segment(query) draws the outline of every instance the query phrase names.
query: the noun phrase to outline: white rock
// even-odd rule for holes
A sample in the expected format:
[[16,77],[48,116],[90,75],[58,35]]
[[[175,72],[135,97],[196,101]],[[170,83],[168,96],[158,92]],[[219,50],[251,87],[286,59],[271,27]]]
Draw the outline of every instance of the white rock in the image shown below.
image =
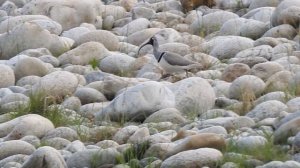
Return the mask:
[[244,18],[257,20],[262,22],[266,23],[270,22],[272,15],[275,9],[275,7],[262,7],[260,8],[254,9],[250,11],[246,14],[242,16]]
[[[102,4],[100,1],[87,0],[87,1],[74,0],[68,1],[70,0],[37,0],[39,1],[30,2],[23,6],[21,10],[21,14],[34,14],[32,15],[41,14],[45,14],[55,21],[61,24],[63,28],[63,30],[67,30],[78,26],[82,23],[86,22],[87,23],[94,23],[96,19],[97,16],[100,15]],[[86,11],[84,12],[79,12],[81,11]]]
[[[152,81],[150,82],[146,82],[127,89],[122,93],[115,98],[110,104],[101,111],[96,114],[97,120],[103,120],[106,115],[112,120],[144,120],[148,116],[158,110],[175,106],[175,99],[174,95],[170,89],[161,84],[157,82]],[[132,109],[133,105],[136,108]]]
[[134,33],[145,29],[148,28],[150,23],[149,20],[148,20],[144,18],[139,18],[137,19],[136,19],[125,25],[121,28],[116,30],[117,34],[121,36],[128,36]]
[[221,152],[215,149],[209,148],[200,148],[200,149],[181,152],[167,159],[162,162],[161,168],[170,168],[168,167],[177,168],[192,168],[208,166],[211,167],[215,166],[221,159],[222,161],[223,156]]
[[65,71],[55,71],[57,72],[53,72],[41,78],[39,82],[34,85],[33,86],[33,93],[37,93],[44,94],[48,96],[52,96],[56,98],[61,97],[68,95],[71,95],[76,89],[78,85],[78,81],[77,77],[73,74],[69,72]]
[[[219,59],[228,59],[233,57],[239,52],[249,48],[253,47],[253,40],[252,40],[248,38],[236,36],[219,36],[207,42],[202,44],[201,47],[205,47],[202,49],[206,50],[209,55],[211,55]],[[232,44],[230,45],[225,45],[224,47],[224,44]]]
[[48,132],[47,133],[43,138],[44,139],[49,139],[51,138],[60,137],[68,140],[71,141],[77,140],[79,138],[77,132],[72,129],[68,127],[60,127],[56,128]]
[[173,143],[157,143],[152,145],[147,149],[147,150],[145,154],[146,157],[151,157],[155,156],[161,159],[165,159],[164,158],[169,151],[177,145]]
[[[296,0],[284,0],[283,2],[278,5],[272,16],[271,21],[271,22],[273,26],[277,26],[283,24],[289,24],[293,25],[298,21],[299,23],[299,17],[297,17],[297,14],[299,14],[300,1]],[[288,9],[292,9],[293,12],[294,13],[289,14],[285,13],[288,12],[289,13]],[[293,11],[296,7],[298,9],[295,11]]]
[[130,136],[136,132],[139,128],[136,126],[127,126],[121,129],[114,135],[113,140],[119,144],[123,144],[126,143]]
[[43,29],[47,30],[52,34],[60,35],[62,31],[62,26],[58,23],[52,20],[48,19],[37,19],[29,21],[29,23],[34,23],[38,25]]
[[1,99],[0,104],[1,105],[8,103],[19,101],[23,101],[27,102],[25,101],[29,102],[29,98],[23,94],[19,93],[11,93],[13,94],[9,94],[5,96]]
[[273,100],[275,100],[285,103],[288,95],[286,95],[286,93],[278,91],[276,92],[271,92],[264,95],[255,100],[254,104],[257,105],[266,101]]
[[280,71],[276,73],[269,77],[267,81],[266,82],[266,87],[267,91],[271,92],[272,91],[288,91],[291,87],[294,81],[295,75],[289,71],[285,71]]
[[19,60],[15,66],[14,71],[17,80],[18,80],[23,77],[28,76],[39,76],[41,77],[46,75],[47,73],[48,75],[48,69],[45,64],[40,59],[31,57],[27,57],[29,58],[25,58],[20,61]]
[[62,156],[57,150],[53,148],[48,146],[44,146],[37,149],[30,157],[22,166],[22,168],[23,168],[42,167],[46,165],[47,167],[52,168],[56,168],[58,167],[63,168],[67,168],[67,165]]
[[55,57],[51,55],[45,55],[38,57],[38,58],[45,63],[49,63],[50,64],[54,67],[58,67],[60,64],[59,60]]
[[244,75],[240,77],[239,77],[233,81],[229,89],[229,97],[232,98],[240,100],[242,100],[246,98],[254,98],[260,96],[260,94],[264,91],[266,84],[259,78],[255,76],[251,75]]
[[2,167],[8,163],[13,162],[17,162],[22,164],[23,163],[29,158],[29,156],[24,154],[18,154],[14,155],[7,157],[6,158],[1,160],[0,163],[0,167]]
[[51,19],[46,16],[40,15],[19,15],[21,16],[16,16],[8,18],[4,20],[0,23],[0,34],[10,31],[17,26],[26,22],[33,20],[43,19],[44,20],[50,20],[51,22]]
[[85,27],[77,27],[73,28],[63,32],[61,36],[64,37],[65,37],[75,40],[73,41],[77,41],[80,37],[82,35],[91,31],[91,30]]
[[100,69],[105,72],[110,73],[111,73],[122,76],[126,76],[130,75],[131,68],[131,64],[135,61],[135,58],[134,58],[122,53],[116,53],[114,54],[110,54],[112,55],[108,56],[101,60],[100,65]]
[[117,36],[110,32],[105,30],[96,30],[84,34],[80,36],[75,43],[76,46],[78,46],[84,43],[92,41],[98,42],[103,44],[105,48],[106,48],[111,51],[117,51],[119,48],[119,41],[117,37]]
[[251,74],[260,78],[265,81],[271,76],[277,72],[284,70],[283,65],[282,67],[279,63],[273,62],[264,62],[266,63],[261,63],[254,65],[251,69]]
[[255,56],[256,57],[262,57],[268,59],[266,60],[270,60],[272,58],[274,51],[273,53],[273,48],[268,45],[261,45],[251,48],[249,48],[239,52],[239,53],[236,54],[235,58],[250,58]]
[[[40,138],[44,136],[47,132],[53,129],[54,129],[54,127],[51,121],[39,115],[33,114],[29,114],[14,119],[4,123],[0,124],[0,137],[4,137],[5,140],[8,140],[19,139],[27,135],[34,135]],[[39,127],[36,126],[39,125]]]
[[257,39],[264,35],[264,34],[269,28],[269,24],[267,23],[262,22],[254,20],[250,20],[250,21],[246,23],[241,27],[240,31],[240,35],[244,37],[247,37],[253,39]]
[[294,39],[294,38],[297,34],[297,32],[295,28],[290,25],[286,24],[282,24],[284,25],[280,25],[272,28],[267,31],[263,36],[264,37],[282,38],[286,38],[292,40],[290,39]]
[[35,147],[32,145],[24,141],[18,140],[10,140],[12,141],[0,142],[1,151],[0,154],[0,158],[1,160],[10,156],[18,154],[24,154],[28,155],[32,154],[35,150]]
[[261,166],[257,166],[257,168],[280,168],[284,167],[289,168],[293,168],[300,167],[300,164],[298,162],[294,161],[288,161],[284,162],[278,161],[272,161],[270,162],[265,164]]
[[107,101],[107,100],[103,94],[97,90],[92,88],[82,87],[83,88],[79,88],[74,92],[74,96],[78,97],[80,100],[81,104],[85,104],[98,102],[102,102]]
[[120,145],[118,143],[112,140],[105,140],[98,142],[96,145],[102,148],[103,149],[112,148],[116,148]]
[[77,65],[87,65],[94,59],[98,61],[104,58],[110,54],[108,50],[103,46],[103,44],[96,42],[86,42],[88,43],[84,43],[74,49],[67,52],[59,56],[58,59],[62,65],[68,64]]
[[168,108],[157,111],[145,119],[144,123],[159,122],[164,122],[169,121],[175,124],[185,123],[186,121],[186,120],[177,109],[173,108]]
[[250,5],[249,8],[250,10],[262,7],[277,7],[277,5],[281,2],[278,0],[252,0]]
[[149,129],[145,127],[142,127],[135,131],[136,132],[132,134],[129,138],[127,142],[127,143],[136,144],[145,142],[150,136]]
[[15,83],[15,77],[14,72],[12,68],[6,65],[0,64],[0,79],[1,77],[0,84],[0,88],[4,88],[6,87],[13,86]]
[[234,144],[236,144],[239,149],[244,150],[258,149],[262,147],[267,144],[267,139],[261,136],[248,136],[246,137],[239,137],[235,140],[232,140]]
[[40,81],[41,77],[37,76],[26,76],[20,79],[16,82],[16,86],[26,87],[25,86],[27,85],[32,86]]
[[176,107],[179,111],[186,115],[190,115],[201,114],[205,112],[213,107],[215,102],[215,94],[213,89],[210,85],[205,79],[198,77],[192,77],[180,81],[173,84],[169,86],[172,91],[173,91],[175,95]]
[[[99,167],[106,164],[115,164],[116,162],[116,157],[121,154],[115,150],[117,149],[109,148],[107,149],[100,150],[94,149],[86,150],[74,153],[67,161],[67,163],[68,167],[77,168],[90,167],[93,165],[95,165]],[[95,161],[95,163],[92,163],[92,161]],[[97,158],[96,160],[94,159]]]
[[[234,64],[229,64],[223,71],[221,77],[221,79],[227,82],[232,82],[233,81],[237,78],[243,75],[251,74],[250,73],[250,67],[248,65],[240,63],[232,63]],[[225,83],[227,84],[229,83]]]
[[64,149],[73,153],[86,150],[85,146],[81,141],[77,140],[75,141],[74,141],[68,145],[68,146]]
[[245,115],[252,118],[254,118],[260,121],[261,120],[267,118],[275,118],[279,116],[282,112],[287,110],[287,106],[281,102],[276,100],[270,100],[259,104],[252,110]]
[[143,42],[147,40],[155,34],[161,30],[162,29],[156,28],[149,28],[147,29],[146,29],[136,32],[132,34],[127,37],[127,42],[134,45],[138,46],[142,44]]
[[127,16],[127,12],[126,11],[122,6],[110,5],[104,5],[106,6],[102,6],[101,16],[104,18],[108,17],[106,16],[111,16],[116,20],[118,20],[126,17]]
[[288,101],[286,104],[288,108],[288,112],[292,113],[296,112],[300,110],[300,97],[295,97],[297,98],[294,98]]
[[230,12],[224,11],[218,11],[202,16],[204,17],[200,17],[196,20],[190,25],[190,28],[193,33],[193,34],[198,35],[202,33],[202,34],[206,35],[219,30],[226,21],[230,19],[238,18],[238,15],[235,14]]
[[[44,47],[50,50],[51,53],[56,56],[61,54],[69,50],[72,44],[65,38],[52,34],[51,35],[49,31],[43,29],[39,26],[37,24],[31,23],[26,22],[26,23],[19,25],[9,33],[5,33],[0,36],[0,47],[2,51],[0,53],[0,58],[3,59],[8,59],[14,56],[20,52],[25,50],[28,49],[39,48]],[[48,40],[43,40],[46,39]]]

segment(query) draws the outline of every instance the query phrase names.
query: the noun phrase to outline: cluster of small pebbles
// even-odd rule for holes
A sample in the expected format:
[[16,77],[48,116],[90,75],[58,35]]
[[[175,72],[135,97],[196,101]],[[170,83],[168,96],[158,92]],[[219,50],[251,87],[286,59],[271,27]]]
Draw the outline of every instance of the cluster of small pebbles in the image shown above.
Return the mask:
[[[300,51],[300,0],[122,0],[116,1],[102,0],[0,0],[0,168],[140,168],[200,168],[204,167],[237,168],[242,166],[233,160],[241,160],[247,167],[270,168],[300,168],[300,97]],[[167,73],[154,57],[152,45],[139,48],[153,36],[157,37],[160,50],[175,53],[187,59],[201,64],[201,69],[184,73]],[[56,126],[44,113],[35,112],[13,117],[23,107],[28,107],[34,103],[31,96],[41,94],[45,101],[49,99],[53,100],[49,107],[57,107],[66,118],[80,118],[81,123]],[[267,145],[286,153],[286,158],[265,160],[254,155],[247,155],[229,149],[242,150],[259,149],[264,150]],[[126,158],[130,150],[139,154],[134,158]]]

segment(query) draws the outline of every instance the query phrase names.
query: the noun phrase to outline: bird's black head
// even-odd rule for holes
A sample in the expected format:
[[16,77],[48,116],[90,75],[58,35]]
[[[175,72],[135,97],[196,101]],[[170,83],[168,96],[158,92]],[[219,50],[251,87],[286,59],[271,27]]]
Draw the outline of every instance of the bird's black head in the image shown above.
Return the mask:
[[138,55],[140,50],[140,49],[145,46],[148,45],[148,44],[153,46],[155,41],[156,41],[156,39],[154,35],[153,37],[152,37],[148,40],[149,41],[140,46],[139,50],[138,51]]

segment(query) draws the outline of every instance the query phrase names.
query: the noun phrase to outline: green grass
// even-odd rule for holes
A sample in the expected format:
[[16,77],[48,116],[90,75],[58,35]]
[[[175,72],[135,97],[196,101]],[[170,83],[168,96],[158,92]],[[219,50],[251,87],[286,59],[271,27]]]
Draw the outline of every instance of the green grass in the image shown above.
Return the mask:
[[124,151],[123,155],[122,155],[116,158],[118,164],[123,164],[128,163],[128,165],[132,168],[140,168],[139,162],[137,162],[137,161],[142,159],[146,151],[150,146],[150,142],[148,141],[144,141],[146,142],[136,144],[132,144],[131,147]]
[[27,105],[21,106],[16,110],[14,112],[10,113],[10,118],[12,119],[28,114],[37,114],[42,116],[48,119],[53,123],[55,127],[70,125],[77,125],[83,122],[83,118],[79,117],[70,117],[67,112],[56,104],[54,99],[49,97],[44,96],[44,94],[39,93],[37,94],[30,94],[29,97],[29,104]]
[[99,62],[100,61],[95,58],[93,58],[93,59],[89,61],[89,65],[91,65],[91,66],[94,70],[98,68]]

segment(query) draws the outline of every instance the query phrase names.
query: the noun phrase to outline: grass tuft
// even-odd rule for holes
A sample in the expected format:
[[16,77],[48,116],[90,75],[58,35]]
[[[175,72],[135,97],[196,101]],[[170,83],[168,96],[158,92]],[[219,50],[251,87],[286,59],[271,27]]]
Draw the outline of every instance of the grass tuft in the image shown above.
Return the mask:
[[148,141],[147,141],[140,143],[131,145],[131,147],[126,150],[125,151],[122,156],[120,156],[117,158],[116,159],[118,164],[122,164],[127,163],[133,168],[137,168],[141,166],[135,162],[137,161],[135,160],[141,160],[143,157],[146,151],[150,146],[150,142]]
[[54,98],[48,97],[41,93],[36,93],[38,94],[30,94],[29,97],[29,101],[28,105],[21,106],[14,112],[10,113],[10,118],[12,119],[28,114],[37,114],[49,119],[54,125],[56,127],[64,126],[69,125],[77,125],[83,122],[83,118],[79,117],[71,117],[69,116],[67,111],[61,107],[57,105]]
[[94,70],[98,68],[99,62],[100,61],[95,58],[94,58],[89,61],[89,65],[91,65],[91,66]]

